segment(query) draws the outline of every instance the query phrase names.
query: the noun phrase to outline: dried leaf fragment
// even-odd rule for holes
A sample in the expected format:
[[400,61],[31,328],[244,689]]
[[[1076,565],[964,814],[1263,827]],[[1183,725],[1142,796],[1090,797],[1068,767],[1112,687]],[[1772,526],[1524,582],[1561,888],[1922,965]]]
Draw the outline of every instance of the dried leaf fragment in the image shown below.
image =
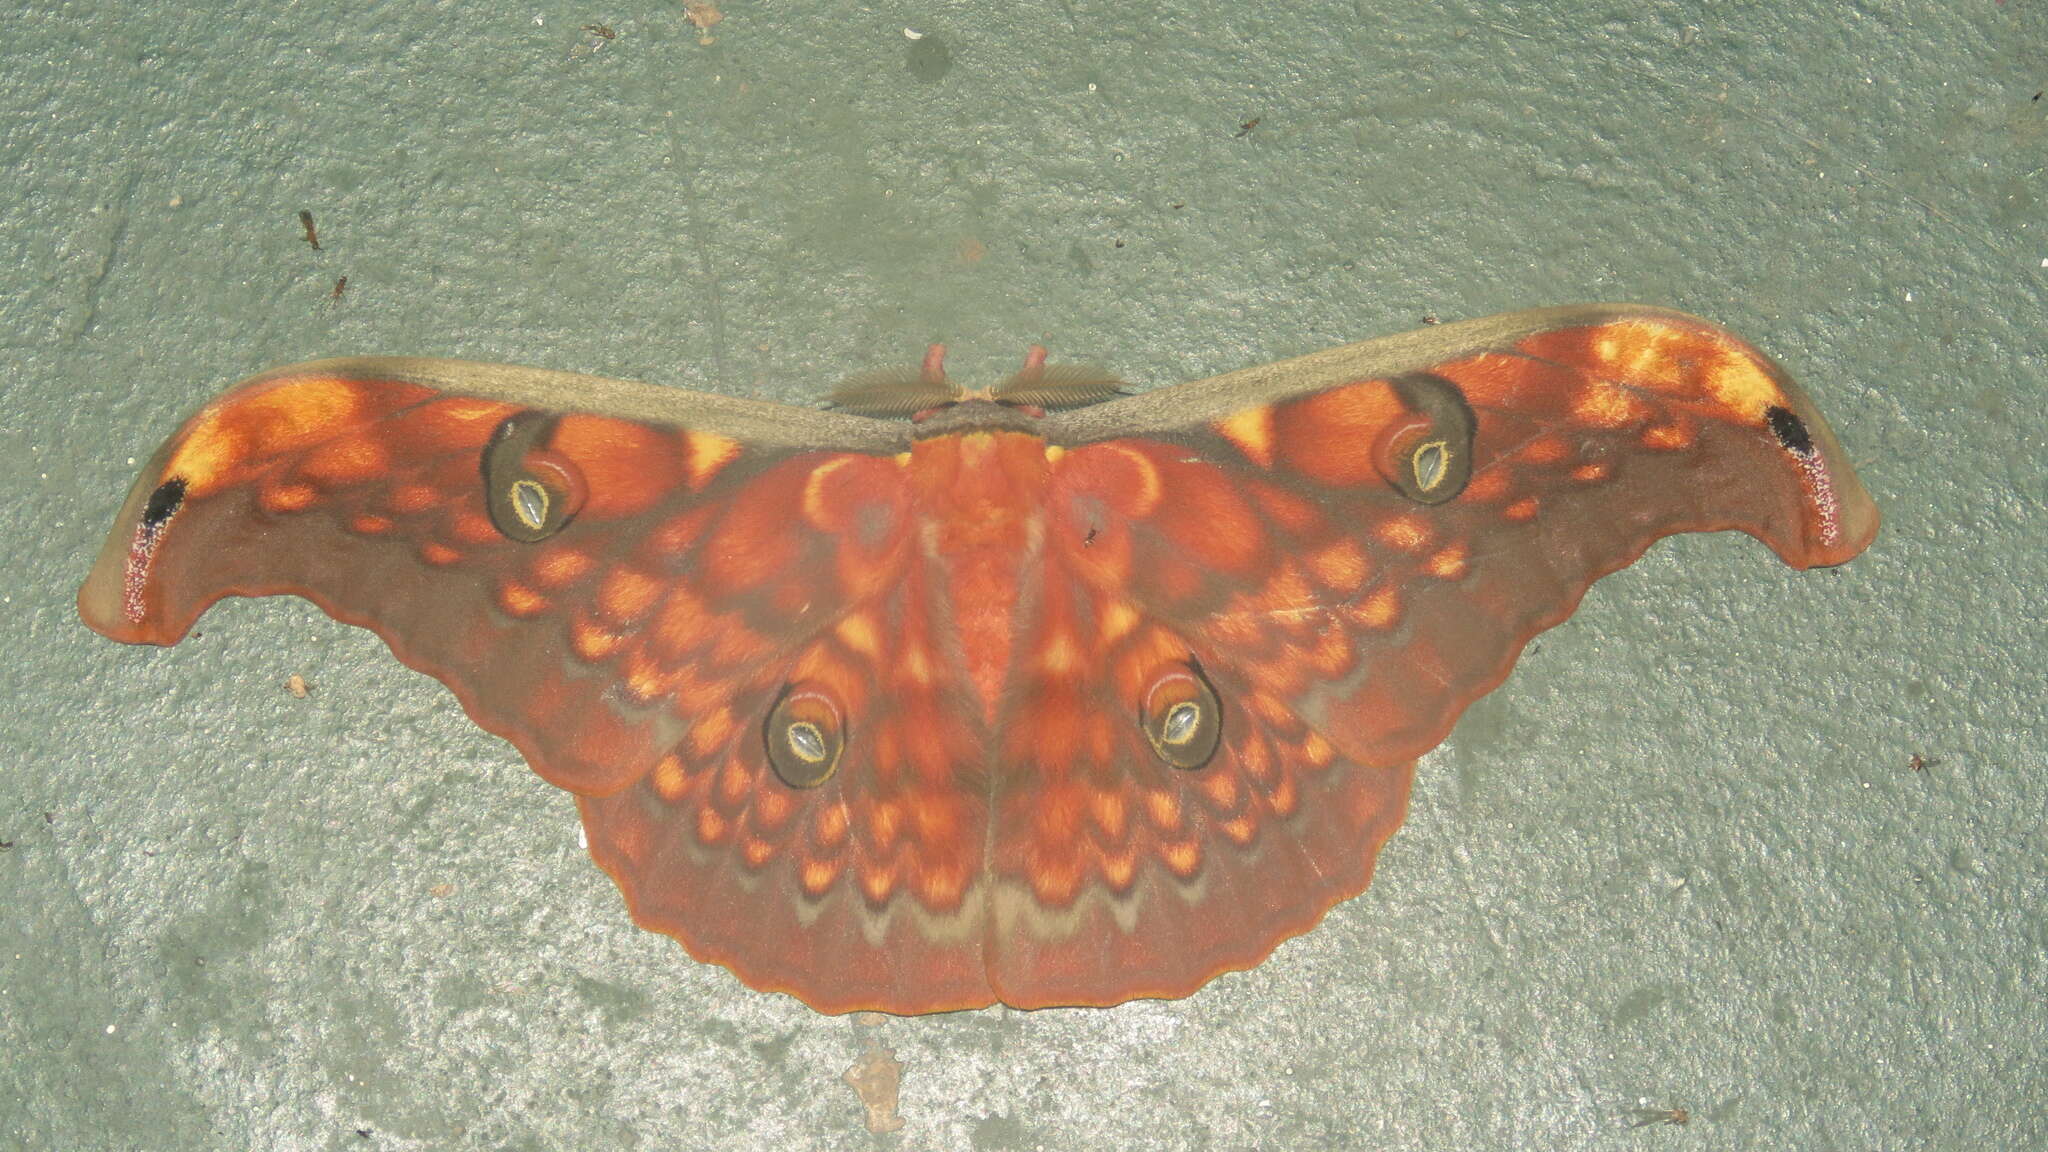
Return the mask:
[[709,33],[710,28],[723,20],[723,15],[711,0],[684,0],[683,7],[686,20],[700,32],[699,44],[708,46],[715,40]]
[[870,1035],[867,1049],[860,1060],[846,1070],[842,1078],[855,1092],[866,1110],[864,1121],[868,1132],[879,1134],[899,1131],[906,1123],[897,1110],[902,1064],[894,1059],[892,1050]]

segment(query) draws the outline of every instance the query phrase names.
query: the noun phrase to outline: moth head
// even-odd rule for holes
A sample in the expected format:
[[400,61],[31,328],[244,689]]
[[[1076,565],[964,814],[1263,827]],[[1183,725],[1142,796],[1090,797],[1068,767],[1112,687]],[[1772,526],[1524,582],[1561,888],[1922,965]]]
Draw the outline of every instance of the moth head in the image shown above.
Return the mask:
[[951,408],[980,405],[980,412],[991,424],[1008,424],[995,409],[1011,409],[1034,418],[1048,411],[1081,407],[1115,397],[1124,391],[1123,382],[1099,368],[1081,365],[1047,365],[1044,346],[1031,345],[1022,368],[990,389],[969,390],[951,380],[944,371],[944,344],[930,345],[922,365],[915,369],[888,369],[856,375],[845,380],[828,399],[828,407],[861,415],[890,418],[909,417],[921,423]]

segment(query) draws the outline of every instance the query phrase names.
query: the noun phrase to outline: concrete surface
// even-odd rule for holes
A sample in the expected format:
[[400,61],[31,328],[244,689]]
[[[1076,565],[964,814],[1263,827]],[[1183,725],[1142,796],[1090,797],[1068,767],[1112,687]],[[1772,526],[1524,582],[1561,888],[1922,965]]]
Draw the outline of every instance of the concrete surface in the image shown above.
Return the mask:
[[[2048,843],[2043,702],[2048,216],[2048,11],[2039,0],[1365,4],[1099,0],[880,4],[729,2],[705,45],[675,3],[31,4],[0,35],[0,389],[0,648],[0,1147],[39,1149],[1579,1149],[2008,1149],[2048,1147]],[[579,850],[573,806],[374,640],[288,600],[222,605],[175,651],[121,649],[78,625],[70,601],[138,460],[205,396],[260,367],[344,351],[468,355],[797,401],[944,337],[963,377],[1007,371],[1030,340],[1157,385],[1445,318],[1596,298],[1671,304],[1724,320],[1793,367],[1840,430],[1888,517],[1875,549],[1842,571],[1798,576],[1740,537],[1676,540],[1608,582],[1423,764],[1410,822],[1381,859],[1378,886],[1263,966],[1178,1003],[885,1021],[876,1031],[904,1062],[901,1132],[870,1136],[842,1076],[870,1031],[743,986],[627,922],[617,893]],[[1640,1109],[1687,1108],[1690,1126],[1628,1128]],[[298,209],[316,211],[323,251],[299,240]]]

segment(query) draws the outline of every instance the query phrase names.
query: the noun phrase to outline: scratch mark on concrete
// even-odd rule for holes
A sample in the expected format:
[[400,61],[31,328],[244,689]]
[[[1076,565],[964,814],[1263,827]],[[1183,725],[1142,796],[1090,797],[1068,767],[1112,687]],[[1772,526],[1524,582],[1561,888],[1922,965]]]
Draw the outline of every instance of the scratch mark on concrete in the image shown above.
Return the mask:
[[128,229],[133,201],[140,179],[140,174],[132,174],[116,200],[102,206],[102,211],[112,210],[114,214],[111,232],[101,246],[98,263],[85,285],[83,313],[64,335],[70,340],[87,334],[96,324],[100,301],[105,286],[116,264],[119,251]]

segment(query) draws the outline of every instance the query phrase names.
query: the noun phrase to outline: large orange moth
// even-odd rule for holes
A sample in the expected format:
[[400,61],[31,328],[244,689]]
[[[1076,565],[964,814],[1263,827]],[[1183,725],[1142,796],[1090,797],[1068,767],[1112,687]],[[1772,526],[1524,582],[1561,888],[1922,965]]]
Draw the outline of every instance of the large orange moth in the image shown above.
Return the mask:
[[1775,364],[1724,330],[1667,310],[1596,305],[1440,326],[1125,397],[1101,375],[1045,368],[1040,352],[1003,385],[970,394],[951,383],[936,348],[918,374],[852,381],[828,412],[538,370],[433,359],[357,358],[304,364],[256,376],[201,408],[146,465],[78,599],[86,622],[116,640],[172,644],[221,596],[293,593],[382,636],[402,661],[447,683],[479,725],[512,741],[542,778],[576,794],[596,861],[618,881],[635,919],[760,988],[786,991],[825,1011],[1099,1004],[1187,994],[1222,972],[1249,967],[1368,885],[1377,850],[1403,819],[1414,759],[1443,740],[1463,708],[1501,682],[1529,638],[1567,618],[1589,585],[1670,533],[1741,529],[1796,567],[1842,564],[1868,545],[1879,518],[1818,411]]

